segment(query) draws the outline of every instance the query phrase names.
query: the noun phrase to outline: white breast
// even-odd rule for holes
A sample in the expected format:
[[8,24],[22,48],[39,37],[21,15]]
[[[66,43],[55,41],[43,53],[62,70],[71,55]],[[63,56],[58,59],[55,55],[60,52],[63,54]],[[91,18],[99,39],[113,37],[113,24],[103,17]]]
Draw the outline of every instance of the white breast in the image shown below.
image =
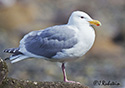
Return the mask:
[[93,28],[92,27],[88,27],[88,29],[79,31],[79,33],[77,33],[79,41],[79,43],[75,46],[77,47],[75,47],[77,52],[75,53],[79,56],[83,56],[92,46],[95,40],[95,32]]
[[69,49],[65,49],[61,52],[58,52],[53,58],[57,60],[58,58],[58,61],[73,61],[71,60],[76,59],[84,55],[92,46],[94,42],[95,38],[95,32],[93,28],[92,27],[88,27],[88,28],[84,30],[85,29],[81,30],[83,29],[80,30],[76,30],[76,36],[74,36],[78,39],[78,43],[73,47]]

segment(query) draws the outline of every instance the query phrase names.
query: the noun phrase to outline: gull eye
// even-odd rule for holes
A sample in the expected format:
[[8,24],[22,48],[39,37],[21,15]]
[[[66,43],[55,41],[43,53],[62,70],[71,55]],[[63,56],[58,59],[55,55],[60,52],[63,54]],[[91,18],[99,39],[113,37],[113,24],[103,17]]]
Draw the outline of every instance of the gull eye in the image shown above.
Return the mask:
[[85,17],[81,16],[82,19]]

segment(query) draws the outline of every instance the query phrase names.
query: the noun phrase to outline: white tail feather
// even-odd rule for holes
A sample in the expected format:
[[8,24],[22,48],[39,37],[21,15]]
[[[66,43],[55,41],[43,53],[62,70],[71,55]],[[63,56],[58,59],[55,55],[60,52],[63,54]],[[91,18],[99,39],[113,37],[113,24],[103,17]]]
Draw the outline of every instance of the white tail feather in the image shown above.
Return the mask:
[[29,58],[28,56],[22,55],[17,55],[19,56],[15,56],[10,58],[11,62],[11,63],[15,63],[24,59]]
[[10,60],[13,60],[23,55],[17,55],[15,56],[10,56]]

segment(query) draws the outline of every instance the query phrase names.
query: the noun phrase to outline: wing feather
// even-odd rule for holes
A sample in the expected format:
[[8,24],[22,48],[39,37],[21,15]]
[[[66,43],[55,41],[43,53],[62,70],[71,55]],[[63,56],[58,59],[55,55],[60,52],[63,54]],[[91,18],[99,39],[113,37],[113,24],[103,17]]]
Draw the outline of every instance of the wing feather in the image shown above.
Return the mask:
[[66,26],[62,25],[64,26],[54,26],[46,29],[42,31],[34,31],[28,34],[23,38],[25,39],[22,39],[20,44],[24,44],[27,51],[33,54],[46,57],[46,58],[50,58],[56,55],[57,52],[61,52],[63,49],[67,49],[71,48],[77,43],[77,39],[75,37],[75,31],[74,31]]

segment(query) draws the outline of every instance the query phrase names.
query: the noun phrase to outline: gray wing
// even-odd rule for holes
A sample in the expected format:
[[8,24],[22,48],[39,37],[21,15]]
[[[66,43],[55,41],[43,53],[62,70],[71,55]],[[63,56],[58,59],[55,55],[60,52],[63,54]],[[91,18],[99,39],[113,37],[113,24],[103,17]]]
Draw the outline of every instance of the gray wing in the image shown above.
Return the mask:
[[64,26],[54,26],[46,29],[42,31],[35,31],[31,32],[34,34],[32,36],[31,34],[27,36],[27,37],[24,41],[25,43],[24,44],[27,51],[33,54],[46,57],[49,58],[50,58],[56,55],[57,52],[61,52],[63,48],[64,49],[68,49],[71,48],[77,43],[77,39],[74,37],[75,33],[72,29],[70,29],[67,27],[63,25]]

